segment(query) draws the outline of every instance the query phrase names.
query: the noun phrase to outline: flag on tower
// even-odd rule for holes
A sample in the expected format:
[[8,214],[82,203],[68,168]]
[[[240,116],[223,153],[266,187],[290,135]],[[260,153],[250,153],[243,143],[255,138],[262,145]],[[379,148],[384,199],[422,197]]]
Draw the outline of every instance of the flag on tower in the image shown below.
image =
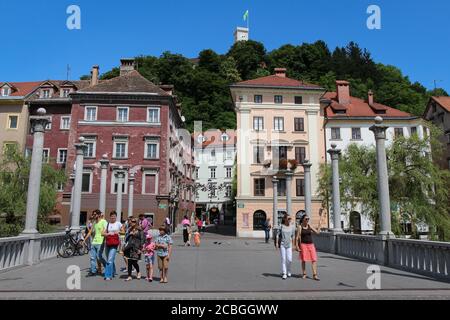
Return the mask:
[[246,10],[246,11],[243,17],[244,21],[248,21],[247,20],[249,16],[249,10]]

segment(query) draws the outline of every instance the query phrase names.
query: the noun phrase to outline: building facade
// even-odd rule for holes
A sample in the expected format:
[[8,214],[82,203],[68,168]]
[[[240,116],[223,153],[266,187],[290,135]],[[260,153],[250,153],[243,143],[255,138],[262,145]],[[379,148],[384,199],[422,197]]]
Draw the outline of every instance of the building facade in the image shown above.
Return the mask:
[[2,83],[0,81],[0,160],[6,150],[6,149],[12,146],[17,148],[20,152],[25,150],[27,131],[29,127],[28,122],[28,109],[25,104],[25,100],[32,94],[41,83],[42,82],[18,82],[10,83],[6,82]]
[[[423,125],[423,121],[419,118],[408,113],[378,103],[374,101],[374,93],[368,92],[367,99],[361,99],[350,96],[350,86],[348,81],[336,81],[336,92],[330,92],[326,93],[322,100],[324,106],[326,139],[325,150],[330,149],[332,144],[338,145],[336,147],[344,152],[352,144],[371,146],[375,146],[375,138],[373,133],[369,129],[374,123],[374,118],[378,116],[382,117],[385,125],[389,127],[386,133],[386,146],[392,143],[396,137],[402,136],[407,137],[416,134],[422,139],[427,132],[427,128]],[[364,213],[363,205],[360,203],[354,208],[349,208],[341,215],[341,227],[345,230],[349,230],[356,233],[372,233],[374,227],[372,222]],[[327,153],[327,162],[331,162],[330,155]],[[333,221],[330,221],[330,227],[333,227]]]
[[445,152],[440,159],[434,159],[442,168],[446,169],[450,169],[450,97],[439,96],[441,97],[431,97],[429,101],[426,109],[423,116],[424,119],[431,122],[443,130],[443,134],[440,136],[440,140],[444,145],[446,147]]
[[[321,201],[317,196],[317,176],[320,164],[325,162],[325,156],[323,114],[320,102],[325,90],[319,86],[309,84],[286,77],[286,69],[275,69],[275,75],[237,83],[231,86],[231,93],[237,115],[237,175],[238,187],[236,200],[237,214],[237,235],[241,237],[264,237],[262,225],[266,217],[274,217],[273,202],[273,184],[272,179],[276,176],[278,180],[278,205],[277,212],[279,217],[287,211],[286,190],[290,188],[292,196],[292,217],[297,218],[305,211],[304,176],[303,168],[300,164],[306,159],[312,163],[311,171],[312,183],[312,224],[318,225],[319,214],[324,212]],[[297,164],[291,184],[287,185],[282,168],[286,160],[296,160]]]
[[202,133],[194,133],[196,173],[195,177],[196,187],[196,215],[212,222],[217,218],[223,224],[232,224],[235,218],[234,209],[234,205],[232,201],[232,181],[235,170],[236,148],[236,132],[233,130],[220,131],[222,130],[210,130]]

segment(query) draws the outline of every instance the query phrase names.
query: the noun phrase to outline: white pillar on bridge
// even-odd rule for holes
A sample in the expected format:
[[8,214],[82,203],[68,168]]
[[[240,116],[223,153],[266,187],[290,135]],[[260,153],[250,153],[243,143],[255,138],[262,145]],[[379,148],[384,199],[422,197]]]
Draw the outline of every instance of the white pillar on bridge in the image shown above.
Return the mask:
[[76,152],[75,177],[74,187],[74,191],[73,209],[71,217],[71,230],[75,232],[80,231],[80,225],[79,227],[80,219],[81,204],[82,188],[82,184],[84,165],[84,153],[87,146],[84,143],[85,138],[81,137],[79,139],[79,143],[75,144]]
[[109,161],[106,154],[105,153],[102,157],[102,160],[100,160],[101,170],[100,192],[99,201],[99,209],[102,213],[107,214],[105,213],[106,209],[106,196],[107,180]]
[[327,151],[330,154],[332,163],[332,192],[333,214],[333,229],[332,229],[334,233],[339,233],[343,232],[341,225],[341,212],[340,191],[340,187],[339,164],[339,157],[341,153],[341,150],[337,149],[337,145],[332,143],[331,147],[333,147]]
[[132,217],[133,215],[133,208],[134,194],[134,190],[135,174],[133,173],[131,173],[129,179],[129,186],[128,211],[128,217]]

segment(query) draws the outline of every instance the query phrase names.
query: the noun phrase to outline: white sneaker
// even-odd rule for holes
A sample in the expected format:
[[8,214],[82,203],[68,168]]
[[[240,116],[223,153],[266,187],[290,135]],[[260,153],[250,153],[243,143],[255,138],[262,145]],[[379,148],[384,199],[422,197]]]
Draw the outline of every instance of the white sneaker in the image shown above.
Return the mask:
[[287,275],[288,278],[289,276],[289,278],[293,275],[289,272]]
[[284,280],[288,279],[287,278],[286,274],[283,274],[282,279]]

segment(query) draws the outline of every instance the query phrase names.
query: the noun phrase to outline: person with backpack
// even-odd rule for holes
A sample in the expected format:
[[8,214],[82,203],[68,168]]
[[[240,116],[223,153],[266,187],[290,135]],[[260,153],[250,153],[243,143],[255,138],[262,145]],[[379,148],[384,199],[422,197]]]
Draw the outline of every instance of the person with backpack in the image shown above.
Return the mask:
[[128,277],[126,281],[132,281],[132,271],[134,266],[137,273],[137,279],[139,280],[141,279],[141,275],[138,262],[141,258],[142,248],[145,242],[145,239],[143,235],[143,231],[140,228],[136,219],[132,218],[130,222],[130,225],[128,237],[126,240],[126,245],[124,249],[124,255],[127,259],[128,263],[127,272],[128,270]]
[[189,220],[187,216],[185,214],[183,221],[182,219],[183,233],[183,237],[184,245],[186,246],[190,246],[190,233],[191,225]]
[[275,237],[275,245],[276,249],[280,249],[281,257],[282,280],[286,280],[288,276],[291,277],[292,251],[295,239],[295,231],[294,227],[291,223],[292,219],[286,213],[283,218],[281,227],[278,231],[278,233]]
[[120,244],[120,237],[119,235],[122,229],[122,223],[117,220],[117,214],[114,210],[110,214],[110,220],[107,224],[106,228],[103,232],[103,236],[105,237],[105,243],[106,265],[105,269],[104,280],[109,281],[115,276],[116,272],[115,263],[116,253],[119,248]]

